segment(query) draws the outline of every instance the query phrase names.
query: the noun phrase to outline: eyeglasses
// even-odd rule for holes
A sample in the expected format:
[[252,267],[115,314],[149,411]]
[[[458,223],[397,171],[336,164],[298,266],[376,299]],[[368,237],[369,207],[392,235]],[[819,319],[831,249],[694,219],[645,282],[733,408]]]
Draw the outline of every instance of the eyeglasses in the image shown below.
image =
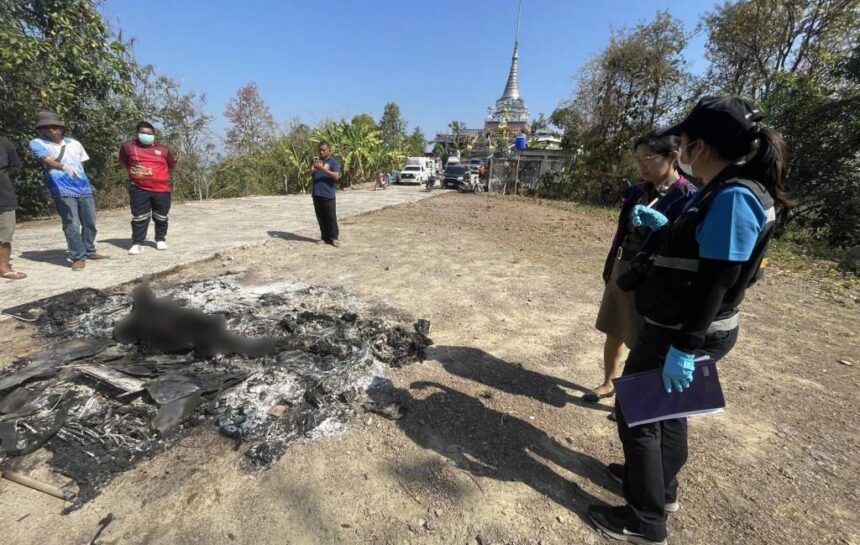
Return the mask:
[[634,155],[634,159],[638,164],[642,164],[648,162],[655,162],[659,160],[665,158],[661,155],[656,155],[642,156]]

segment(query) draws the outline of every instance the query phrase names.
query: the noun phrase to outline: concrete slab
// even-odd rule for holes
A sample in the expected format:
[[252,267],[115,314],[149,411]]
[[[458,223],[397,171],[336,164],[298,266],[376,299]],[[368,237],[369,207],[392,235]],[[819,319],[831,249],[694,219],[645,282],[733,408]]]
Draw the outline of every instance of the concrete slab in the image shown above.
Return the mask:
[[[97,250],[112,258],[104,261],[90,261],[82,272],[72,272],[66,259],[66,244],[58,218],[25,223],[18,225],[13,246],[13,267],[28,274],[27,279],[16,281],[0,281],[0,308],[6,308],[84,287],[102,289],[127,282],[146,275],[165,271],[177,266],[207,259],[226,249],[263,243],[273,237],[288,237],[295,233],[318,239],[319,233],[310,195],[291,195],[270,197],[253,197],[189,202],[175,205],[170,212],[170,228],[167,239],[169,250],[157,251],[152,242],[148,242],[144,251],[136,256],[126,255],[130,244],[130,213],[126,210],[103,211],[98,214]],[[417,201],[439,192],[429,194],[414,186],[394,186],[384,191],[359,190],[339,192],[338,197],[338,215],[341,219],[381,208]],[[349,228],[340,230],[344,245],[349,243]],[[148,236],[153,237],[152,224]]]

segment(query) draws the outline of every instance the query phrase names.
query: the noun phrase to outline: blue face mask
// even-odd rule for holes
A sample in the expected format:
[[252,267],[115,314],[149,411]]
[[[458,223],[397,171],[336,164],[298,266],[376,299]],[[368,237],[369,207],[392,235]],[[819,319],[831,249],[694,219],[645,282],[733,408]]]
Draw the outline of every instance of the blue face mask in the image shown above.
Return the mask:
[[137,137],[140,143],[147,146],[154,144],[155,140],[155,136],[152,134],[138,133]]

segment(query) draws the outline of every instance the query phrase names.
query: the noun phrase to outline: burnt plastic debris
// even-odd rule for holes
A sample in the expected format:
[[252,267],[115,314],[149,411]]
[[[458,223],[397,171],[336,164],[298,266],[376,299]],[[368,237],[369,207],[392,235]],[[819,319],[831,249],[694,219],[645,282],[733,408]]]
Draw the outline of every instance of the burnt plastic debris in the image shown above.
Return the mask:
[[94,306],[108,298],[108,295],[101,291],[91,288],[81,288],[75,290],[13,307],[3,309],[2,313],[27,322],[34,322],[43,327],[43,334],[50,336],[58,335],[67,322],[74,322],[80,308],[86,308]]
[[189,378],[178,374],[168,374],[145,384],[145,388],[155,402],[161,405],[170,403],[181,398],[186,397],[198,391],[199,387]]
[[31,379],[53,376],[60,367],[67,363],[95,356],[113,343],[105,339],[77,338],[55,344],[48,349],[31,356],[26,366],[0,379],[0,392],[23,383]]
[[[39,335],[58,338],[48,349],[15,363],[0,378],[0,449],[8,456],[2,465],[14,468],[27,454],[45,445],[53,454],[49,462],[54,470],[73,479],[78,485],[77,507],[95,497],[112,476],[176,444],[197,426],[204,425],[243,446],[242,465],[251,470],[267,469],[285,453],[292,441],[312,432],[314,437],[339,427],[322,423],[343,420],[366,404],[367,388],[389,383],[380,377],[387,369],[422,360],[429,344],[429,322],[404,324],[395,310],[372,306],[342,291],[287,283],[246,288],[227,277],[174,287],[156,296],[146,284],[130,294],[109,295],[95,290],[81,290],[15,310],[35,319]],[[373,407],[391,418],[402,414],[398,406]]]

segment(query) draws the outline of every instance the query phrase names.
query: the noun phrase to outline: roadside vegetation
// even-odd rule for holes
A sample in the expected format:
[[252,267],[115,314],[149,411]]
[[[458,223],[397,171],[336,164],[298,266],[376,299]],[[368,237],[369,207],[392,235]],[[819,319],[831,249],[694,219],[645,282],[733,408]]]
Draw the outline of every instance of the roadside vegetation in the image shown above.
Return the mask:
[[[836,259],[860,239],[860,0],[743,0],[715,5],[694,28],[688,28],[666,11],[632,28],[615,30],[607,47],[588,62],[577,75],[571,95],[547,118],[541,117],[536,124],[557,126],[572,157],[561,174],[547,177],[537,196],[611,207],[636,175],[629,148],[633,139],[650,128],[677,120],[704,94],[732,93],[756,100],[791,148],[789,180],[800,206],[779,216],[780,240],[775,251],[795,255],[795,264],[819,258]],[[115,159],[118,147],[141,118],[157,125],[161,141],[174,149],[180,161],[174,175],[174,196],[181,200],[306,192],[310,182],[302,173],[311,162],[318,142],[326,139],[345,170],[341,184],[346,187],[372,180],[377,172],[398,169],[408,156],[423,155],[426,138],[419,127],[410,129],[397,104],[389,101],[380,120],[366,114],[309,125],[298,118],[283,122],[275,120],[254,82],[247,83],[225,106],[224,114],[230,124],[225,139],[214,135],[205,95],[183,89],[177,81],[159,74],[155,67],[141,65],[134,56],[134,43],[104,21],[98,0],[0,0],[0,132],[17,144],[28,165],[17,179],[20,218],[53,213],[38,167],[26,150],[36,112],[46,109],[57,111],[67,123],[68,133],[83,141],[92,159],[87,166],[97,188],[99,207],[123,206],[127,200],[125,176]],[[685,47],[696,32],[706,35],[707,68],[698,75],[691,74]],[[448,127],[459,136],[466,124],[456,121]]]

